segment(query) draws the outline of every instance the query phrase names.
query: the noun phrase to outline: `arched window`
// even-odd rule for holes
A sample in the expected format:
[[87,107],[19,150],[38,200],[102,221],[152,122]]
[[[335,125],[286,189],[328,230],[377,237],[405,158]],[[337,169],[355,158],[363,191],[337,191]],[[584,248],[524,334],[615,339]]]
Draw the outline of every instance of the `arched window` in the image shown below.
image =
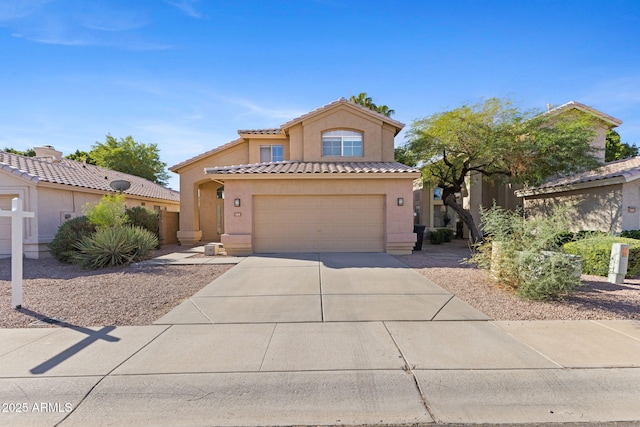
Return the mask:
[[363,137],[361,132],[346,130],[333,130],[322,133],[322,156],[342,156],[359,157],[363,156]]

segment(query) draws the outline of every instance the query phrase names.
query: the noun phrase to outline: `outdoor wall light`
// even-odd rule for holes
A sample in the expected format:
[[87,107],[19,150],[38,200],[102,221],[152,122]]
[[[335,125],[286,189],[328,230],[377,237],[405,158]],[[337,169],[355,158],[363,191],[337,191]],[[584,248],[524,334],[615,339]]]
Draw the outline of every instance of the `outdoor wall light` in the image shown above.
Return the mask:
[[241,202],[240,198],[235,198],[234,201],[234,205],[235,207],[239,207],[241,206]]
[[404,206],[404,198],[400,197],[398,198],[397,199],[397,205],[400,206]]

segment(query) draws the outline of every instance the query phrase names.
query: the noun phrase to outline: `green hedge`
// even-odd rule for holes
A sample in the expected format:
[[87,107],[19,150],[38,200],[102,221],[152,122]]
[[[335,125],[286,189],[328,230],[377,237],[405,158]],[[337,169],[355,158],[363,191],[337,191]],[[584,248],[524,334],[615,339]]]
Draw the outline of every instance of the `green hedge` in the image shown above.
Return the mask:
[[626,231],[622,231],[620,236],[623,237],[634,239],[640,239],[640,230],[624,230]]
[[640,274],[640,240],[628,238],[612,236],[600,236],[567,243],[563,247],[564,251],[569,254],[580,255],[582,258],[582,273],[601,276],[608,276],[612,244],[619,243],[629,244],[629,254],[628,269],[626,277],[630,278]]

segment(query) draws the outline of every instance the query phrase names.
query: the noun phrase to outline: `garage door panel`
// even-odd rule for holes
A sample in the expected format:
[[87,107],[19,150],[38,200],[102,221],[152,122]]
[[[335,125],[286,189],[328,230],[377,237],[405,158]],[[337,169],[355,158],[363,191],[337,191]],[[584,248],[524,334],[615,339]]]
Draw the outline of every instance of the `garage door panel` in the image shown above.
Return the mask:
[[255,196],[253,203],[254,226],[253,231],[254,252],[354,251],[373,252],[383,251],[384,231],[384,195],[360,195],[344,196]]

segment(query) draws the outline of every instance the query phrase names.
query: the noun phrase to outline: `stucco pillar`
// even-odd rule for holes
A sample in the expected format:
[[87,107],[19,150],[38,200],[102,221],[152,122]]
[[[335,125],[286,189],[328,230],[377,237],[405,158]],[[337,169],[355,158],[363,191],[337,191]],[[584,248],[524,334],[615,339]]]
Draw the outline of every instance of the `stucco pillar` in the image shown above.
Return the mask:
[[194,184],[186,182],[184,185],[181,179],[180,204],[180,228],[176,235],[182,245],[193,245],[199,242],[202,238],[202,234],[199,223],[199,198],[198,196],[199,186],[198,182]]
[[[413,180],[409,179],[395,179],[386,181],[386,236],[385,249],[387,253],[394,255],[402,255],[411,254],[416,241],[416,235],[413,231]],[[403,205],[400,205],[400,198]]]

